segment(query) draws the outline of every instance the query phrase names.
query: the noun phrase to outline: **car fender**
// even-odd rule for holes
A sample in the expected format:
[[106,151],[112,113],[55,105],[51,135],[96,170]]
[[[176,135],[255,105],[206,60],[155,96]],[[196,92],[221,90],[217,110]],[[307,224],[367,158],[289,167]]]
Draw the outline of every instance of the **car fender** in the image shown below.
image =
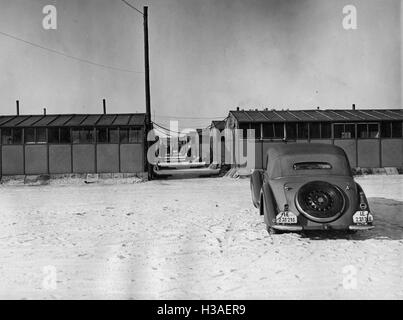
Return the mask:
[[[260,211],[261,215],[262,215],[264,211],[264,218],[266,225],[270,226],[274,225],[274,222],[276,218],[277,212],[277,206],[273,193],[269,184],[268,183],[264,183],[262,187],[261,196],[260,207]],[[265,206],[266,210],[263,210],[263,205]]]

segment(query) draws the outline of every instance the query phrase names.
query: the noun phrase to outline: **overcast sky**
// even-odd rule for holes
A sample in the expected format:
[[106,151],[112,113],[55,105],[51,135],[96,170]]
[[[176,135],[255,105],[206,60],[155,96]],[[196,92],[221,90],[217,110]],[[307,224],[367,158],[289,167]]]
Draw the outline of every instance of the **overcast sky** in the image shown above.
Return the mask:
[[[352,103],[356,103],[358,108],[401,108],[401,0],[152,0],[146,1],[128,0],[140,9],[144,5],[150,5],[150,35],[152,107],[158,123],[166,124],[170,117],[180,120],[180,125],[201,127],[209,124],[209,119],[226,117],[230,109],[267,107],[280,109],[323,108],[350,108]],[[145,112],[142,16],[116,0],[0,0],[0,31],[67,54],[101,64],[137,72],[124,72],[100,67],[63,57],[15,40],[0,34],[0,114],[11,114],[15,112],[15,99],[21,100],[22,113],[40,113],[43,107],[47,107],[49,113],[96,113],[102,111],[102,98],[108,99],[108,111],[112,113]],[[58,11],[58,29],[49,31],[42,28],[42,8],[49,3],[55,5]],[[356,5],[358,12],[358,29],[347,31],[342,28],[343,7],[348,4]]]

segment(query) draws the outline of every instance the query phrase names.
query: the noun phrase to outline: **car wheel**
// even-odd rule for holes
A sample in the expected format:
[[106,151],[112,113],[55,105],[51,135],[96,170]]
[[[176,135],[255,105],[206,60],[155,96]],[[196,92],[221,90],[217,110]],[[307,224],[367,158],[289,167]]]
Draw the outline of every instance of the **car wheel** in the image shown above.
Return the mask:
[[265,213],[263,194],[261,194],[260,197],[259,210],[260,216],[264,216],[265,214]]
[[250,186],[252,198],[252,201],[255,208],[259,208],[259,206],[255,198],[255,190],[254,188],[253,183],[254,182],[250,181]]
[[250,179],[250,187],[253,205],[257,208],[259,208],[260,193],[262,185],[262,172],[259,170],[255,170],[252,174],[252,175]]
[[277,230],[270,226],[267,226],[267,232],[271,235],[282,234],[285,232],[283,231]]

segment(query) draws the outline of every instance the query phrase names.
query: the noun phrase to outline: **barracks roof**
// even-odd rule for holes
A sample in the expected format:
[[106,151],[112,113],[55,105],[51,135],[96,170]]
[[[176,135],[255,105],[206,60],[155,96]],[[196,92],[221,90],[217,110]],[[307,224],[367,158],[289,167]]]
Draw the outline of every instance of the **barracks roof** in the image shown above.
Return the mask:
[[345,122],[378,121],[403,121],[403,109],[382,109],[360,110],[319,110],[242,110],[230,111],[230,114],[239,122],[314,122],[318,121],[325,122]]
[[141,113],[137,113],[135,114],[82,114],[60,115],[30,115],[8,116],[0,116],[0,127],[6,128],[19,127],[76,127],[99,126],[99,127],[106,126],[141,126],[145,124],[145,114]]

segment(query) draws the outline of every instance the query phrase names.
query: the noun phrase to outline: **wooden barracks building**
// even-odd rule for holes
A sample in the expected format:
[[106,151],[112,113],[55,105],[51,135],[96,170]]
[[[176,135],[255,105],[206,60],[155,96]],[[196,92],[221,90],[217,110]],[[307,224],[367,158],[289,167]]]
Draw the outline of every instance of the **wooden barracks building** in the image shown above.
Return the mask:
[[145,114],[81,114],[79,115],[30,115],[0,116],[0,176],[16,175],[103,173],[139,173],[145,171]]
[[[226,128],[232,129],[255,129],[256,140],[255,153],[256,168],[265,168],[264,157],[269,146],[274,143],[319,143],[332,144],[342,147],[345,151],[352,167],[370,168],[393,167],[403,168],[403,109],[386,110],[382,109],[358,110],[354,107],[349,110],[268,110],[239,110],[231,111],[226,121]],[[243,137],[246,138],[246,130]]]
[[[105,114],[45,115],[20,115],[0,116],[0,177],[16,175],[110,173],[143,173],[146,169],[146,131],[145,114]],[[274,143],[321,143],[332,144],[342,147],[346,152],[352,167],[372,168],[391,167],[403,168],[403,110],[356,110],[350,110],[235,110],[230,112],[226,120],[212,124],[219,129],[255,129],[255,168],[265,167],[264,156],[269,146]]]

